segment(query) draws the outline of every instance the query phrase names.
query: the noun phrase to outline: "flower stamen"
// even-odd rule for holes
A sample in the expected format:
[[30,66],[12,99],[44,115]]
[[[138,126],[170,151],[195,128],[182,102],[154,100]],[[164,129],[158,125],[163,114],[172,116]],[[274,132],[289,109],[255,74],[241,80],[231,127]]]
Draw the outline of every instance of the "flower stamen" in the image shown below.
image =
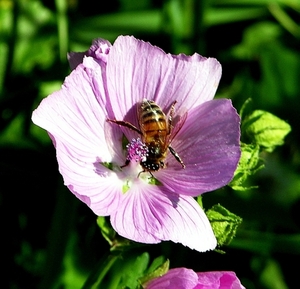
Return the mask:
[[131,161],[133,160],[137,162],[141,162],[139,161],[145,162],[147,158],[149,151],[148,147],[142,142],[140,138],[135,139],[133,138],[130,143],[126,146],[128,154],[127,157],[127,161]]

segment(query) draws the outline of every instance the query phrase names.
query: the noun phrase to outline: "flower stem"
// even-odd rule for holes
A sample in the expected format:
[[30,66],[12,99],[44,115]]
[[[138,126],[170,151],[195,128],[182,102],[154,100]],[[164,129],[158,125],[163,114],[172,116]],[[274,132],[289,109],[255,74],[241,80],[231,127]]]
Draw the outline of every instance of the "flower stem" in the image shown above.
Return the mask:
[[67,11],[67,7],[68,5],[66,0],[55,0],[56,7],[57,11],[57,23],[58,31],[59,49],[60,59],[61,63],[65,63],[68,49],[69,42],[68,41],[68,24]]
[[96,267],[96,269],[89,277],[82,288],[83,289],[94,289],[101,288],[102,279],[103,280],[107,273],[114,264],[119,257],[119,255],[115,255],[109,254],[102,258],[100,263],[98,263],[102,265]]

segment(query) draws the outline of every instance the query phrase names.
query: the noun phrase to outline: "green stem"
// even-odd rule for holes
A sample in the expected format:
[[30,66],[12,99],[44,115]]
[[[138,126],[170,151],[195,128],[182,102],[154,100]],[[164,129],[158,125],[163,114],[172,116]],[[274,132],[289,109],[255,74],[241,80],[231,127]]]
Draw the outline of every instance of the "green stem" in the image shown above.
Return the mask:
[[284,28],[297,38],[300,38],[300,27],[296,24],[298,23],[294,22],[292,18],[283,10],[281,6],[276,3],[273,3],[269,5],[268,8],[271,13]]
[[194,6],[194,15],[193,32],[193,36],[192,34],[193,39],[192,44],[193,42],[193,51],[195,51],[203,55],[207,54],[206,53],[206,49],[205,42],[206,44],[205,36],[205,32],[207,28],[206,26],[205,19],[210,2],[209,0],[205,0],[197,1],[199,0],[194,0],[193,4]]
[[55,0],[56,7],[57,11],[57,23],[58,31],[59,51],[61,63],[65,63],[66,61],[66,57],[68,50],[69,41],[68,40],[68,28],[67,7],[67,1],[65,0]]
[[101,261],[102,265],[98,266],[97,267],[96,269],[89,277],[82,288],[83,289],[94,289],[101,288],[101,284],[108,271],[109,271],[119,257],[119,255],[113,255],[109,254],[104,257]]
[[[10,12],[12,17],[11,23],[10,27],[5,28],[4,21],[1,15],[0,27],[0,32],[4,33],[1,36],[5,39],[6,37],[6,44],[2,46],[3,48],[0,60],[4,60],[1,64],[0,78],[0,94],[4,92],[4,87],[11,75],[13,63],[14,53],[15,55],[16,42],[18,38],[17,32],[17,28],[20,14],[20,8],[21,4],[20,1],[12,2],[12,8]],[[4,7],[0,14],[8,13],[9,9]]]

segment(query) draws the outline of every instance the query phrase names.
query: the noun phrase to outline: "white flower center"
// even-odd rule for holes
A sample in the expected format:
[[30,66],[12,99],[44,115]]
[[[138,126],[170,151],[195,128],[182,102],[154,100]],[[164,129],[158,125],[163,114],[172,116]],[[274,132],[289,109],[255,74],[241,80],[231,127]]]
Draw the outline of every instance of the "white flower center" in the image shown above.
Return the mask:
[[[127,151],[127,156],[125,164],[120,167],[112,164],[113,163],[101,163],[106,167],[110,169],[116,173],[120,176],[123,182],[123,187],[122,192],[125,193],[129,190],[134,183],[142,181],[148,184],[154,185],[158,185],[161,183],[153,177],[152,173],[144,170],[140,164],[142,162],[146,162],[149,150],[145,143],[142,142],[140,138],[135,139],[133,138],[130,143],[128,143],[126,147]],[[123,173],[119,174],[122,170]]]

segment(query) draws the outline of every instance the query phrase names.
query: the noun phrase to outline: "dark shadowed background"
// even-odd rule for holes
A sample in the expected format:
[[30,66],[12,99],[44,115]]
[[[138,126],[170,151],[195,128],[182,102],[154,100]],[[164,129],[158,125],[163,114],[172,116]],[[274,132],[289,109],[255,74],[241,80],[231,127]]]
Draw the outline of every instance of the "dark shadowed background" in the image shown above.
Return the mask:
[[238,111],[248,98],[252,99],[247,109],[267,110],[288,122],[292,127],[292,131],[286,138],[285,144],[271,153],[263,153],[261,157],[266,167],[247,180],[247,186],[259,186],[246,191],[234,191],[228,187],[203,196],[203,202],[206,209],[218,202],[244,219],[233,242],[227,247],[222,248],[227,254],[213,252],[197,253],[177,244],[168,242],[139,249],[150,251],[152,259],[162,254],[170,259],[171,267],[188,267],[197,271],[220,270],[234,270],[247,289],[282,289],[299,287],[300,225],[300,134],[299,130],[300,90],[300,2],[296,0],[164,0],[112,0],[108,1],[76,0],[0,0],[0,207],[2,267],[0,287],[14,289],[79,289],[99,260],[109,248],[96,223],[96,217],[89,208],[76,199],[63,185],[62,178],[58,172],[54,149],[46,132],[31,123],[31,113],[43,98],[59,88],[65,77],[70,71],[66,57],[68,51],[86,51],[94,38],[101,37],[113,42],[118,35],[132,35],[156,45],[173,54],[197,52],[205,56],[217,58],[222,64],[223,74],[216,97],[231,98]]

